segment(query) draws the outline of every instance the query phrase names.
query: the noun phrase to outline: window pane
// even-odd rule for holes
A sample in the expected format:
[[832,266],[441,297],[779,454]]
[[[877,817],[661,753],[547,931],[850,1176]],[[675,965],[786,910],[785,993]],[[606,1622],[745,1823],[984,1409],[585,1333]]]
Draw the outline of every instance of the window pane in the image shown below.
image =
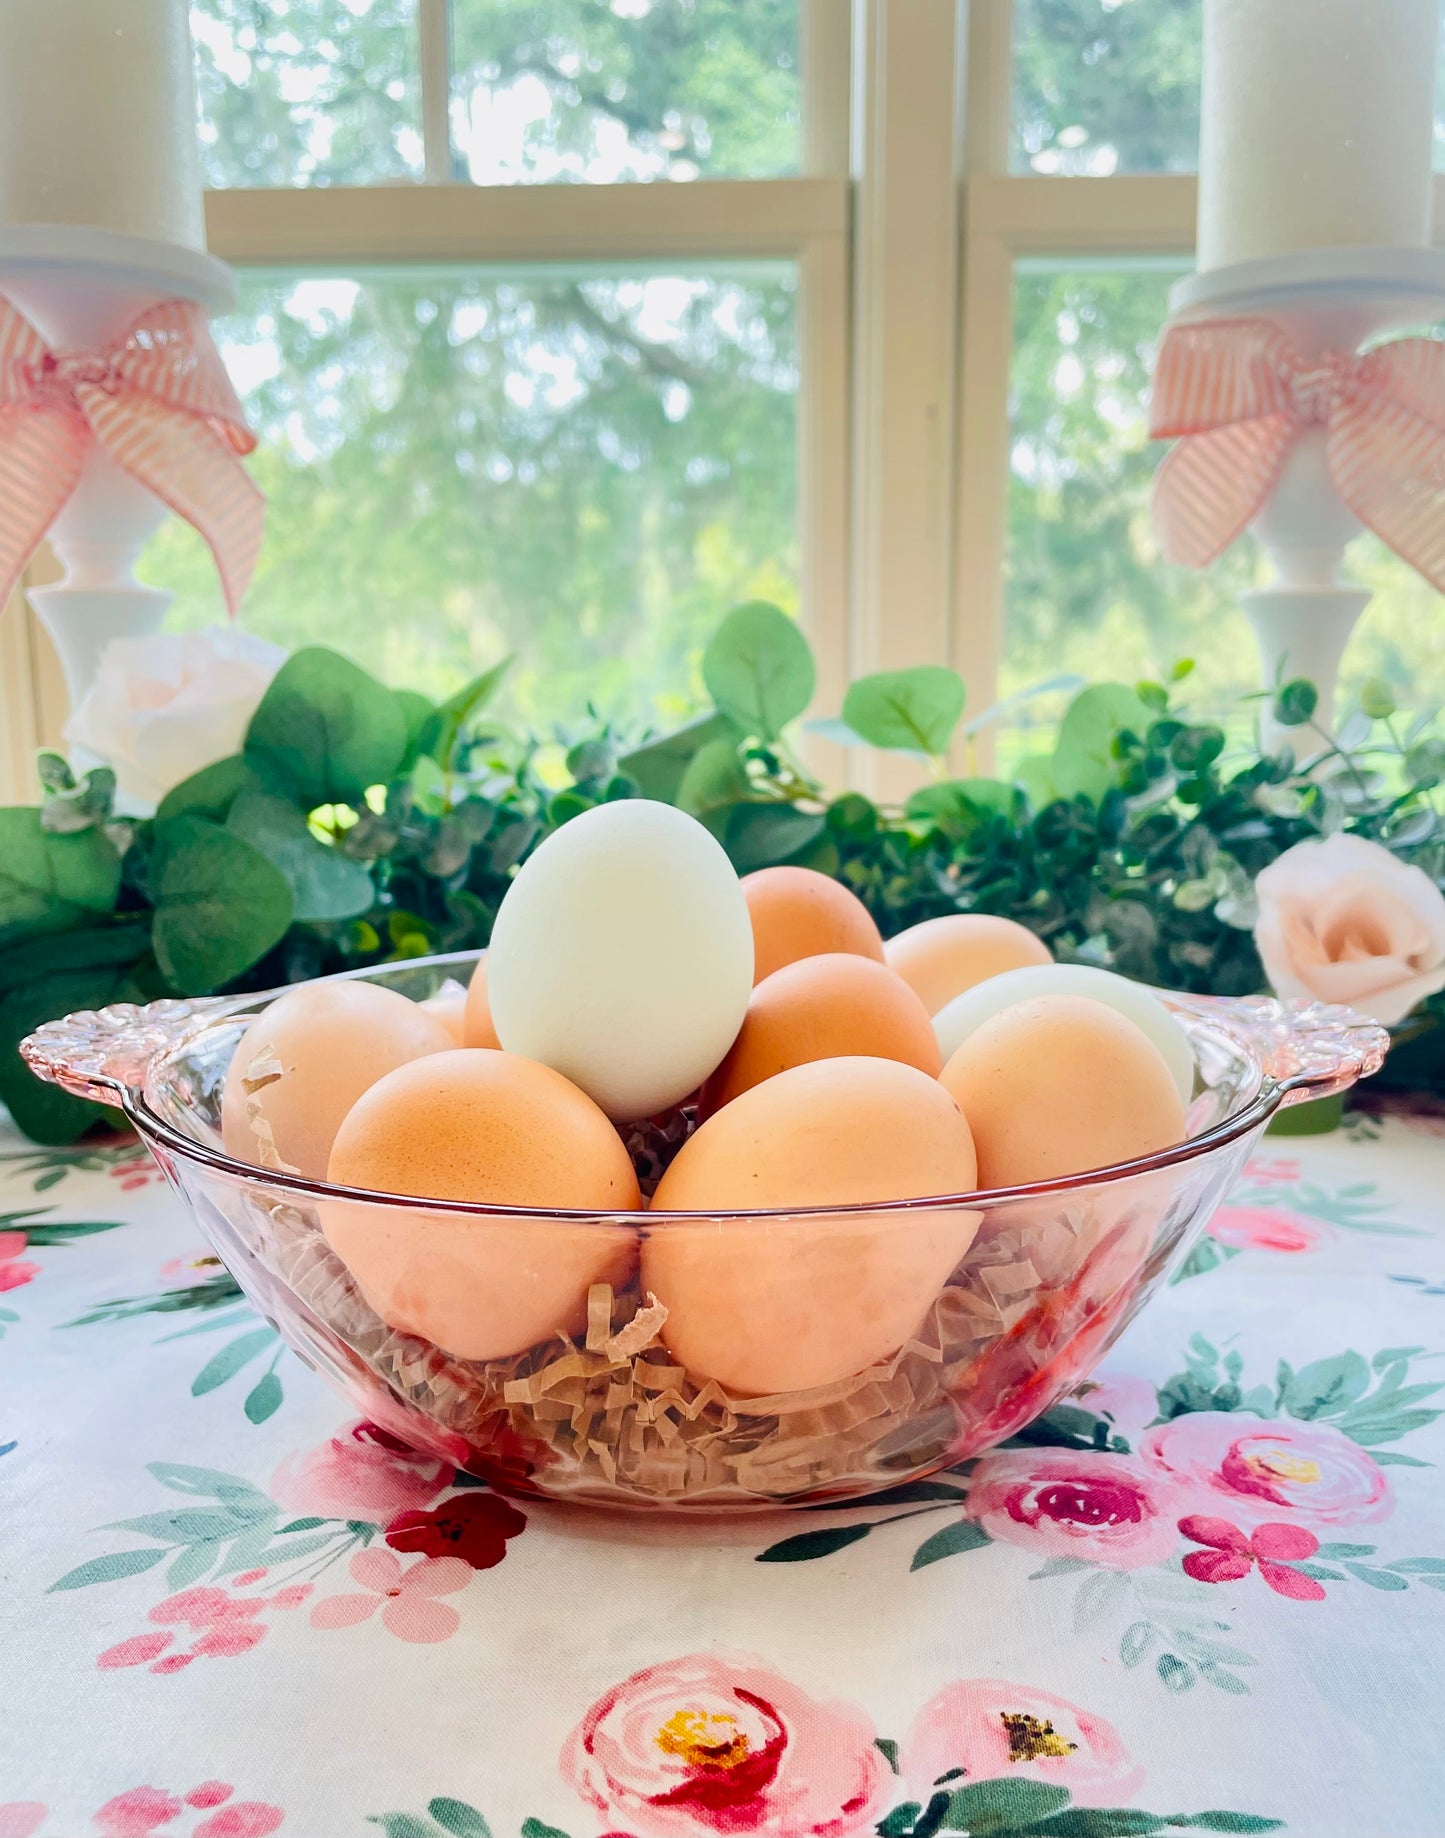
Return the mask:
[[[1219,714],[1238,696],[1261,688],[1257,650],[1236,599],[1241,589],[1264,584],[1269,570],[1248,536],[1201,574],[1160,562],[1149,519],[1150,485],[1162,448],[1147,443],[1145,393],[1172,274],[1139,267],[1068,271],[1031,264],[1017,272],[1011,395],[1012,433],[1005,636],[1000,696],[1013,694],[1065,671],[1096,680],[1159,676],[1184,657],[1195,659],[1196,669],[1181,691],[1200,713]],[[1445,700],[1445,637],[1434,592],[1371,537],[1348,550],[1345,571],[1376,591],[1347,652],[1343,674],[1346,696],[1367,676],[1380,675],[1398,686],[1402,707]],[[1028,704],[1001,739],[1004,763],[1043,746],[1064,697],[1056,694]]]
[[562,0],[453,0],[453,139],[464,175],[481,184],[773,176],[797,170],[800,152],[799,0]]
[[[1198,158],[1202,37],[1201,0],[1014,0],[1011,167],[1014,171],[1073,176],[1196,170]],[[1445,22],[1442,18],[1434,148],[1434,170],[1445,171]]]
[[[317,641],[347,652],[390,683],[441,695],[509,650],[519,655],[510,688],[517,713],[544,726],[581,717],[588,703],[629,723],[668,719],[693,707],[698,653],[717,617],[735,600],[763,596],[796,608],[794,273],[780,265],[654,276],[371,271],[349,278],[242,275],[242,308],[217,331],[262,445],[252,465],[269,496],[267,546],[243,615],[247,628],[292,647]],[[204,624],[224,617],[209,557],[194,533],[174,519],[152,543],[143,573],[177,592],[171,626]]]
[[1197,165],[1202,37],[1200,0],[1014,0],[1013,86],[1011,164],[1014,170],[1051,174],[1107,176],[1112,173],[1189,171]]
[[420,176],[423,164],[416,0],[193,0],[191,15],[200,97],[203,171],[212,188],[374,183]]

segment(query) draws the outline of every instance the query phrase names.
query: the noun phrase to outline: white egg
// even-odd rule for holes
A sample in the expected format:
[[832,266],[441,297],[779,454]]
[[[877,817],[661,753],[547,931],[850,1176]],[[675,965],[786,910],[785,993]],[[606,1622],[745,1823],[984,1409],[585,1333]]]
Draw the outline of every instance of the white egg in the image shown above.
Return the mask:
[[498,912],[486,961],[488,1005],[501,1047],[547,1064],[583,1089],[615,1121],[634,1121],[654,1115],[690,1094],[726,1055],[742,1022],[752,990],[754,934],[740,881],[721,846],[701,824],[671,806],[640,799],[604,804],[575,817],[543,842],[517,874]]
[[1052,964],[1015,969],[989,978],[958,995],[934,1017],[934,1027],[945,1066],[959,1046],[982,1024],[1012,1005],[1041,996],[1076,996],[1089,998],[1111,1007],[1133,1022],[1149,1039],[1163,1056],[1186,1107],[1193,1095],[1195,1070],[1194,1051],[1183,1029],[1160,1000],[1144,986],[1115,973],[1086,965]]

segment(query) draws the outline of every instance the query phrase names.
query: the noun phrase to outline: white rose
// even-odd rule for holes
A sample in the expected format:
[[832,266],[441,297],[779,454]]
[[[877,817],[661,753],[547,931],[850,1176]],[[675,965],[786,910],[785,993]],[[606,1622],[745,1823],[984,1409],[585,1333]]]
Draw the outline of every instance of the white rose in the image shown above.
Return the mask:
[[1341,832],[1326,839],[1301,842],[1284,853],[1255,879],[1259,911],[1255,932],[1256,945],[1275,992],[1282,997],[1305,996],[1349,1006],[1387,1026],[1402,1020],[1422,999],[1445,987],[1445,896],[1420,868],[1403,863],[1380,844]]
[[287,654],[283,649],[233,627],[218,626],[199,631],[112,640],[103,653],[94,683],[67,723],[64,736],[72,749],[107,763],[116,771],[118,790],[132,804],[153,807],[166,792],[203,767],[238,751],[256,706]]

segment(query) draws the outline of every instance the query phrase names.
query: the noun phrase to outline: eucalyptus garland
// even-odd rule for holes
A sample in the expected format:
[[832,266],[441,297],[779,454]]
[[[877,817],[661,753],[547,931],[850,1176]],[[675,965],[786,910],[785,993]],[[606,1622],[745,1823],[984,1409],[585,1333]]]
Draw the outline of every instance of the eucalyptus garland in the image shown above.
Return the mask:
[[[1027,760],[1011,779],[947,776],[944,763],[960,735],[996,717],[993,710],[964,723],[965,686],[955,672],[932,666],[866,676],[850,686],[838,717],[809,724],[827,741],[916,757],[924,784],[901,806],[828,790],[799,758],[796,728],[816,691],[815,665],[804,635],[777,607],[753,601],[726,615],[701,661],[711,708],[672,733],[628,738],[591,713],[582,729],[546,737],[515,732],[494,715],[504,662],[441,703],[384,686],[339,654],[313,646],[288,658],[254,713],[242,749],[172,788],[151,818],[116,816],[114,775],[102,766],[77,778],[58,754],[40,756],[41,803],[0,810],[0,1093],[23,1130],[47,1144],[74,1140],[102,1113],[29,1077],[16,1043],[44,1019],[105,1003],[266,987],[379,962],[485,945],[512,872],[545,835],[595,803],[643,795],[678,805],[714,832],[741,873],[786,861],[819,869],[853,888],[888,935],[928,917],[971,910],[1006,915],[1034,928],[1060,959],[1099,963],[1158,986],[1234,995],[1264,987],[1252,936],[1254,875],[1297,841],[1343,829],[1377,840],[1442,883],[1445,837],[1436,791],[1445,775],[1445,746],[1432,711],[1401,717],[1385,684],[1371,683],[1338,734],[1317,725],[1314,686],[1296,679],[1273,692],[1273,716],[1302,735],[1300,756],[1229,748],[1224,728],[1188,714],[1186,666],[1171,683],[1092,684],[1072,696],[1050,753]],[[1392,1063],[1408,1083],[1445,1082],[1434,1003],[1407,1022]]]

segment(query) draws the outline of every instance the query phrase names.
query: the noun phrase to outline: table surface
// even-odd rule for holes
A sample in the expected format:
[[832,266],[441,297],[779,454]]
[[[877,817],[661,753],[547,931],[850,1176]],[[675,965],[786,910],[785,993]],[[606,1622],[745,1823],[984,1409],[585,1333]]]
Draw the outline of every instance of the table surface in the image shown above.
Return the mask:
[[1440,1124],[1394,1117],[1318,1139],[1269,1139],[1179,1278],[1128,1331],[1090,1387],[1049,1420],[1052,1442],[990,1455],[880,1505],[692,1526],[509,1503],[355,1419],[246,1306],[135,1145],[61,1152],[0,1140],[0,1838],[258,1838],[277,1829],[296,1838],[535,1838],[760,1833],[776,1838],[969,1831],[1088,1838],[1158,1830],[1439,1835],[1445,1828],[1445,1422],[1445,1147]]

